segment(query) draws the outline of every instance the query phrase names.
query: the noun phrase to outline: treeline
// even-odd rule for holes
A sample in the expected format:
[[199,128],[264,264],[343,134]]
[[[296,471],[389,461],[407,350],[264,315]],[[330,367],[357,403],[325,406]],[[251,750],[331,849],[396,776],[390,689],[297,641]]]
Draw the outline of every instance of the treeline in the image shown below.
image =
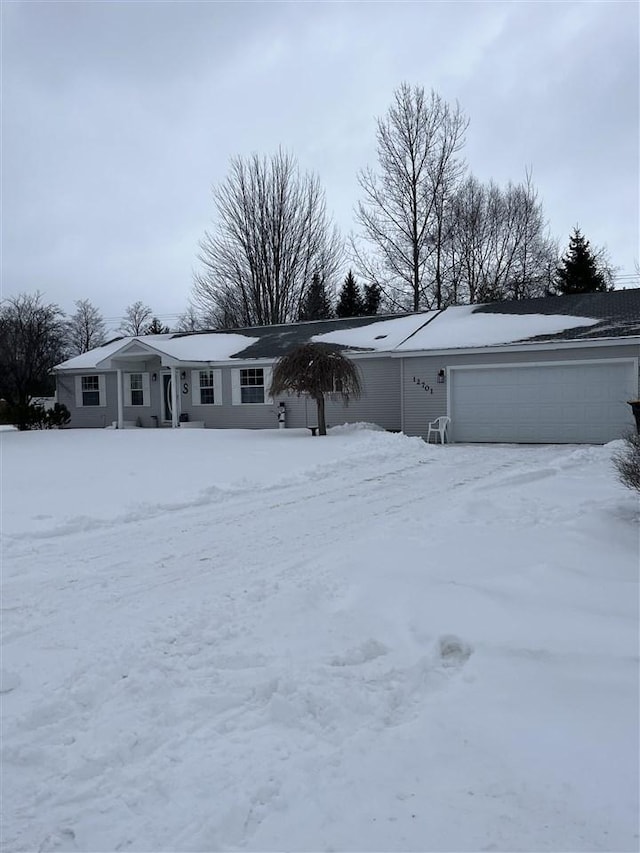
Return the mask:
[[[293,156],[281,150],[270,156],[235,157],[225,180],[212,191],[217,216],[200,243],[200,270],[194,278],[191,302],[173,330],[162,323],[142,300],[128,305],[118,333],[131,336],[206,329],[220,329],[441,308],[451,305],[528,298],[548,294],[577,293],[611,289],[613,274],[604,249],[594,251],[576,226],[561,258],[556,240],[550,236],[542,205],[529,173],[520,183],[484,183],[471,173],[462,155],[469,123],[459,105],[450,105],[434,92],[403,84],[396,90],[387,113],[376,121],[377,165],[358,174],[362,197],[355,210],[356,230],[345,241],[327,213],[324,192],[316,175],[301,174]],[[106,339],[106,324],[100,312],[87,298],[75,302],[75,312],[67,318],[56,304],[46,304],[38,294],[23,294],[0,302],[0,398],[19,403],[51,391],[50,367],[66,358],[102,345]]]
[[[344,242],[326,211],[325,198],[317,175],[300,173],[293,157],[281,150],[269,157],[234,158],[227,178],[212,193],[217,217],[200,244],[200,272],[196,273],[190,310],[193,321],[205,327],[225,328],[290,322],[339,314],[341,271],[349,264],[362,281],[365,293],[376,294],[376,308],[389,312],[441,308],[450,305],[526,298],[565,291],[557,240],[550,236],[542,205],[529,172],[522,181],[501,186],[492,181],[483,183],[470,172],[463,155],[469,122],[459,106],[446,103],[437,93],[403,84],[395,91],[391,107],[376,123],[377,167],[364,170],[358,175],[362,196],[355,210],[356,231]],[[603,250],[593,252],[576,227],[569,247],[586,253],[591,260],[595,275],[572,282],[571,287],[586,290],[611,287],[612,271]],[[372,303],[363,295],[363,313],[369,313]]]

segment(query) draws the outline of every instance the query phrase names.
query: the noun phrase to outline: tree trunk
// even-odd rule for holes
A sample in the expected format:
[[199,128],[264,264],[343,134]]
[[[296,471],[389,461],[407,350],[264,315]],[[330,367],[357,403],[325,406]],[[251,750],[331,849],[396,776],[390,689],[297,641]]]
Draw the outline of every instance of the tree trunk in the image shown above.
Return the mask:
[[323,394],[320,394],[316,399],[318,419],[318,430],[320,436],[326,436],[325,406],[325,402]]

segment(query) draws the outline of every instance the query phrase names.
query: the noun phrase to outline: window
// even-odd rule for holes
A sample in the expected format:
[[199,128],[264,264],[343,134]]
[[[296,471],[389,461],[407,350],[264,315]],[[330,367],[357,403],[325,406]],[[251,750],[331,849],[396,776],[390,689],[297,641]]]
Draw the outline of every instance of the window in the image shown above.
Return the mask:
[[214,384],[214,377],[213,370],[204,370],[199,372],[199,379],[200,399],[199,401],[201,405],[211,405],[215,403]]
[[265,403],[264,372],[262,368],[248,368],[240,370],[240,381],[241,403]]
[[92,376],[81,376],[81,406],[100,406],[100,385],[98,375]]
[[272,366],[259,367],[235,368],[231,370],[231,398],[232,405],[254,405],[258,404],[269,405],[274,401],[268,396],[272,377]]
[[222,385],[222,369],[210,368],[205,369],[193,369],[191,372],[191,400],[193,406],[221,406],[223,398]]
[[134,373],[123,373],[124,403],[125,407],[148,407],[150,404],[150,380],[149,373],[145,372],[138,372]]
[[144,394],[142,373],[133,373],[129,374],[130,388],[130,406],[144,406]]
[[88,407],[106,407],[106,378],[104,374],[92,374],[90,375],[77,375],[74,377],[75,391],[75,404],[77,408]]

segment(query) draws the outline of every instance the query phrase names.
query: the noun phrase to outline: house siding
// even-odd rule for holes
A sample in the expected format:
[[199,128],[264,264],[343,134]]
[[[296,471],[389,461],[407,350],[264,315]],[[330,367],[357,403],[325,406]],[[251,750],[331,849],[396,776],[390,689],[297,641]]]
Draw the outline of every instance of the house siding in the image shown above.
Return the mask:
[[[640,346],[633,344],[616,346],[526,351],[510,351],[483,353],[476,352],[418,356],[403,359],[403,391],[404,409],[403,430],[407,435],[426,437],[428,423],[447,413],[447,387],[449,378],[443,383],[436,382],[439,370],[459,366],[465,366],[544,363],[585,361],[640,357]],[[633,423],[631,415],[629,421],[631,427]]]
[[[57,373],[57,400],[68,408],[71,416],[70,428],[104,428],[113,424],[118,419],[117,402],[117,375],[116,371],[96,373],[92,368],[74,373]],[[149,389],[150,397],[150,405],[142,406],[123,406],[123,420],[138,422],[144,427],[155,427],[154,415],[159,415],[161,402],[160,359],[152,359],[146,362],[139,361],[123,363],[122,372],[148,373],[150,377]],[[81,407],[76,405],[75,386],[76,376],[87,376],[89,375],[100,375],[105,377],[105,387],[106,405]],[[154,372],[157,378],[155,382],[150,380]]]
[[[231,375],[233,370],[246,365],[222,368],[222,385],[223,405],[193,405],[190,386],[188,393],[181,393],[181,413],[188,415],[190,421],[204,421],[206,428],[267,429],[277,428],[278,402],[285,402],[287,416],[286,421],[287,428],[298,428],[317,424],[316,404],[305,396],[283,395],[266,404],[232,405]],[[400,362],[387,358],[359,359],[358,363],[364,394],[359,400],[351,400],[346,406],[339,397],[326,399],[326,419],[329,426],[364,421],[373,422],[388,430],[400,430]],[[247,366],[262,366],[256,363]]]

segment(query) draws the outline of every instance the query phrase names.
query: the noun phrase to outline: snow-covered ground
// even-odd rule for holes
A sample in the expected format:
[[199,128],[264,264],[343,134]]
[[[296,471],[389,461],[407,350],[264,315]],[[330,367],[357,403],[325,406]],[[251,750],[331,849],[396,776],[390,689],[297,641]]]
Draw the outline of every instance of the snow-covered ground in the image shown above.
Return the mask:
[[421,440],[360,428],[337,428],[325,440],[301,431],[170,430],[2,432],[2,724],[3,840],[6,851],[481,851],[638,850],[638,499],[617,482],[610,460],[613,447],[426,446]]

